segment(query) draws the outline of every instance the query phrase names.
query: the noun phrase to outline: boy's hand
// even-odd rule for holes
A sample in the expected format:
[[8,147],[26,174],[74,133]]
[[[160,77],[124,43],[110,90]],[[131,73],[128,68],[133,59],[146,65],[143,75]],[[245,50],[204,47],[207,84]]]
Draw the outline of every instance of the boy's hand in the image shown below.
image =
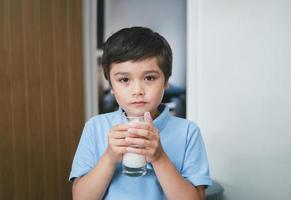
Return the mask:
[[129,128],[127,124],[121,124],[114,126],[110,131],[108,137],[108,146],[106,150],[105,154],[107,154],[112,162],[115,164],[121,161],[124,153],[126,153],[127,144],[125,140],[125,137],[128,131],[128,127]]
[[[129,124],[129,129],[125,139],[127,143],[130,147],[127,147],[127,152],[135,153],[145,155],[146,157],[147,162],[153,162],[157,160],[162,156],[164,152],[161,145],[158,131],[153,125],[152,119],[150,113],[146,112],[144,116],[146,124]],[[137,145],[137,148],[133,147]]]

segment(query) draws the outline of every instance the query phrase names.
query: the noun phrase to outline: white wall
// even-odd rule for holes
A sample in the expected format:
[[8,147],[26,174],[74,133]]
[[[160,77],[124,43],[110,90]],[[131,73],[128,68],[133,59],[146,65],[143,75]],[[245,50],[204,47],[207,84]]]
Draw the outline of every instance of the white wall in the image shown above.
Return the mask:
[[195,98],[194,104],[188,103],[188,109],[197,114],[188,113],[191,119],[196,119],[202,130],[208,152],[212,177],[223,185],[225,189],[225,200],[271,200],[278,199],[283,200],[291,198],[291,144],[291,17],[291,1],[285,0],[254,0],[250,1],[242,0],[231,1],[223,0],[218,1],[212,0],[196,0],[191,11],[199,13],[193,17],[192,33],[197,34],[192,45],[198,44],[197,52],[190,52],[189,56],[198,56],[188,67],[197,74],[190,74],[191,79],[189,88],[197,88],[196,91],[188,92],[188,99]]
[[121,28],[133,26],[146,26],[161,34],[167,39],[171,46],[173,51],[173,75],[170,80],[171,83],[180,86],[185,86],[186,82],[185,74],[186,66],[186,0],[105,0],[105,40],[113,33]]

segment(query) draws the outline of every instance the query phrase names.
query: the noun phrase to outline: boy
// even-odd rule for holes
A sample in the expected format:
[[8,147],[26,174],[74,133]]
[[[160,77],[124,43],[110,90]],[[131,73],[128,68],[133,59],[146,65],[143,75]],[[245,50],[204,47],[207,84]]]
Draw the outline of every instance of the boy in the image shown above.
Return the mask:
[[[111,87],[111,91],[120,107],[118,111],[93,117],[86,123],[74,159],[70,179],[73,183],[73,199],[106,199],[115,200],[138,199],[157,200],[164,199],[185,200],[189,199],[193,200],[204,199],[205,187],[211,185],[208,169],[208,164],[204,145],[198,128],[194,123],[187,120],[171,116],[167,107],[161,103],[164,92],[167,87],[168,80],[171,75],[172,63],[172,51],[167,41],[160,35],[147,28],[141,27],[124,28],[112,35],[105,43],[102,61],[105,76]],[[128,152],[140,154],[145,156],[148,163],[148,171],[145,176],[136,178],[126,176],[122,174],[121,163],[123,154]],[[125,116],[141,116],[145,116],[146,124],[126,124]]]

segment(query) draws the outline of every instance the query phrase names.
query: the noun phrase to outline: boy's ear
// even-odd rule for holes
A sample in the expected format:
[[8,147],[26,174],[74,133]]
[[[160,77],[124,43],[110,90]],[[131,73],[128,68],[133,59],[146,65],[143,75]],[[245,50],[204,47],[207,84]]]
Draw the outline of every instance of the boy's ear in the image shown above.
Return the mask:
[[167,89],[171,86],[169,86],[169,82],[166,82],[165,85],[165,89]]

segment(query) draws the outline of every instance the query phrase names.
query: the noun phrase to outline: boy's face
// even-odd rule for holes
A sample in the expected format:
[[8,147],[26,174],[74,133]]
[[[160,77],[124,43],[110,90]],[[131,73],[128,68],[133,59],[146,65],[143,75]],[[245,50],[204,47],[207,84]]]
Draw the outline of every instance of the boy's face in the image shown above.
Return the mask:
[[110,79],[112,88],[111,91],[114,95],[117,101],[121,108],[125,111],[128,116],[141,116],[147,111],[151,113],[152,117],[156,117],[158,113],[157,107],[161,103],[167,84],[165,84],[165,79],[164,75],[162,71],[158,66],[156,58],[149,58],[144,60],[138,61],[128,61],[120,63],[113,63],[111,66],[110,75]]

